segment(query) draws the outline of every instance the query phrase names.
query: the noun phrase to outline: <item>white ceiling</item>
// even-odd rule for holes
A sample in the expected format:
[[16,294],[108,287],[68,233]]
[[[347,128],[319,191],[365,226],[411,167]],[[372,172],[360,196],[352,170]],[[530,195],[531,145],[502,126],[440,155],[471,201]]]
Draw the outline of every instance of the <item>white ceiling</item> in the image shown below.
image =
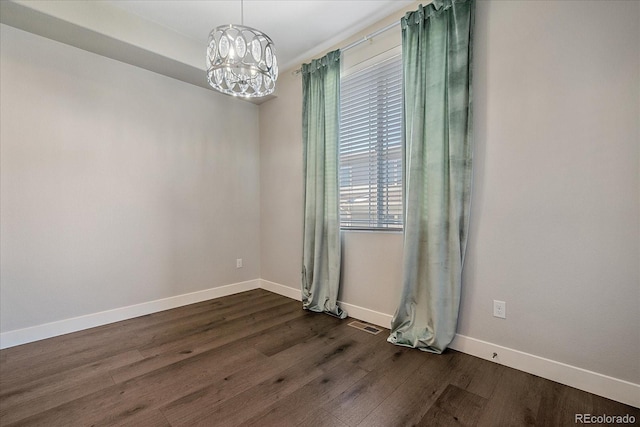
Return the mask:
[[[241,22],[241,0],[0,0],[0,22],[45,37],[205,88],[210,88],[206,80],[205,61],[206,44],[210,30],[220,25]],[[279,67],[282,72],[318,55],[393,13],[414,9],[417,5],[414,0],[244,0],[244,25],[259,29],[271,37],[275,44]],[[267,97],[249,99],[250,102],[261,103],[278,94]]]
[[[411,4],[411,0],[244,0],[244,25],[256,28],[270,36],[275,44],[282,71],[293,66],[317,52],[323,51],[381,19]],[[103,2],[153,22],[195,40],[203,46],[203,52],[210,31],[217,26],[231,23],[241,24],[241,0],[196,1],[190,0],[175,1],[171,0],[103,0]]]

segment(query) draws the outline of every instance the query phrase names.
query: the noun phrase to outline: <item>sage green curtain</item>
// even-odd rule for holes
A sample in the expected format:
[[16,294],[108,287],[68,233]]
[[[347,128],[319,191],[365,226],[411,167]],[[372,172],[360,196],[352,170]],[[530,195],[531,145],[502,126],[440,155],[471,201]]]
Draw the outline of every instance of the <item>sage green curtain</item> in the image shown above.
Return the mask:
[[332,51],[324,57],[302,65],[303,105],[304,181],[305,189],[302,282],[302,300],[304,309],[317,312],[324,312],[344,319],[348,315],[337,304],[340,280],[341,262],[341,246],[339,216],[338,173],[339,103],[340,75],[340,51]]
[[403,270],[403,287],[400,304],[393,318],[389,342],[440,354],[455,337],[460,299],[461,277],[467,239],[472,172],[472,88],[471,81],[472,45],[475,4],[473,0],[435,0],[434,2],[406,15],[401,21],[402,31],[404,89],[405,187],[405,216]]

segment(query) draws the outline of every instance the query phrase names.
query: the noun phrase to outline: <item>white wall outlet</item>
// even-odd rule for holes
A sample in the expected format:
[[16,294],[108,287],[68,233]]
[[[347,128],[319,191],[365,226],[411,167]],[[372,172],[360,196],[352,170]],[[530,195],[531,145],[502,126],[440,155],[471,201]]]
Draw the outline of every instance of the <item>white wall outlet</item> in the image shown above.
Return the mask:
[[236,259],[236,268],[242,268],[243,266],[243,260],[241,259]]
[[506,302],[502,301],[494,300],[493,303],[493,316],[496,317],[505,319],[506,317]]

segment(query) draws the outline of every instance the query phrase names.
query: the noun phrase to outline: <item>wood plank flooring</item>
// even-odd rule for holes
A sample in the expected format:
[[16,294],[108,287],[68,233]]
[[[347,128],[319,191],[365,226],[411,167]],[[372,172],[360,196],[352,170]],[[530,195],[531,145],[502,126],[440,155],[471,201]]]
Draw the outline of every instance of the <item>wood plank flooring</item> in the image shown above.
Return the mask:
[[303,311],[299,302],[262,290],[254,290],[0,351],[0,426],[343,426],[509,426],[532,425],[549,426],[574,425],[574,413],[618,415],[633,414],[640,421],[640,410],[452,350],[438,356],[388,344],[386,331],[376,336],[347,326],[348,321]]

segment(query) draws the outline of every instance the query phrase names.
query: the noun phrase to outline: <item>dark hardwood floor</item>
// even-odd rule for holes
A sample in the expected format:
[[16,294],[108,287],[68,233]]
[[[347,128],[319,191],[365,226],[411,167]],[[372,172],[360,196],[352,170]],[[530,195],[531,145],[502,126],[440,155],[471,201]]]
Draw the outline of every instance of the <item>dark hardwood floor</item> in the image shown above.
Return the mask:
[[640,410],[452,350],[438,356],[387,344],[387,330],[375,336],[346,325],[350,322],[302,311],[300,303],[263,290],[255,290],[0,351],[0,425],[59,426],[236,426],[347,426],[464,425],[495,426],[544,425],[553,426],[574,425],[574,413],[618,415],[633,414],[640,421]]

